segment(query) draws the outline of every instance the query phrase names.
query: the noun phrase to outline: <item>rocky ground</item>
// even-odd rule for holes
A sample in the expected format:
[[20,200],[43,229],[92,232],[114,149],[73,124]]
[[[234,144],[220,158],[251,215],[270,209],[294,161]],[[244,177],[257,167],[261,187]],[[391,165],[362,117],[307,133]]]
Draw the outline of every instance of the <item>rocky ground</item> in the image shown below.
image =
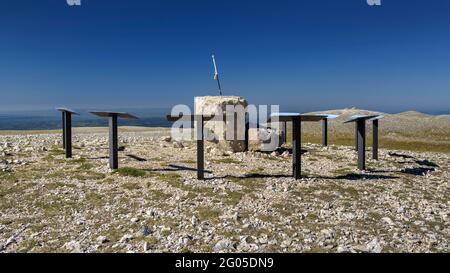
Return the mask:
[[361,172],[356,169],[356,155],[351,146],[332,146],[325,148],[315,144],[304,144],[303,165],[304,179],[297,181],[291,178],[291,159],[288,150],[283,149],[271,154],[255,152],[228,154],[207,147],[206,159],[207,181],[196,181],[194,143],[170,141],[168,130],[151,129],[147,130],[122,130],[120,137],[120,169],[112,173],[108,168],[107,133],[103,130],[87,132],[79,130],[74,133],[74,159],[64,159],[60,134],[0,135],[0,252],[303,252],[449,252],[450,230],[450,153],[419,152],[381,149],[379,161],[367,161],[369,171]]

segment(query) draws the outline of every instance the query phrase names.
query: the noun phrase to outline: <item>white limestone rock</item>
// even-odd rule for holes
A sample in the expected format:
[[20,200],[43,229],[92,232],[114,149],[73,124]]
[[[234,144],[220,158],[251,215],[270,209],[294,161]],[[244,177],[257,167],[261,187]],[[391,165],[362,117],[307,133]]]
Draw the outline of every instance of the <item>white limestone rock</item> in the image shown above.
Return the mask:
[[205,139],[208,140],[209,145],[214,145],[218,147],[223,151],[229,151],[234,153],[239,152],[244,152],[246,148],[245,137],[245,109],[249,103],[242,97],[236,96],[203,96],[201,97],[195,97],[195,114],[199,115],[200,114],[206,115],[221,114],[225,113],[227,106],[233,106],[238,114],[235,120],[237,131],[234,135],[234,139],[228,140],[226,137],[226,123],[223,121],[213,120],[205,122]]

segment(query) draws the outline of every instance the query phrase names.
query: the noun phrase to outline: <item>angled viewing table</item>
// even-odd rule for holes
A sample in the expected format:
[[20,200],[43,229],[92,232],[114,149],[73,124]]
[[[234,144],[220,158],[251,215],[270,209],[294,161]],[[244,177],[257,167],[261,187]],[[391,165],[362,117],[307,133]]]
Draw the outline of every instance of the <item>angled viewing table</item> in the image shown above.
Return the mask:
[[301,178],[301,113],[272,113],[271,115],[270,122],[274,122],[274,118],[276,122],[292,122],[292,147],[293,163],[292,161],[293,169],[293,176],[296,180]]
[[111,169],[118,169],[118,118],[129,119],[138,119],[137,117],[125,112],[119,112],[97,111],[93,111],[89,112],[95,115],[100,117],[104,117],[109,119],[109,165]]
[[[322,123],[322,145],[326,147],[327,145],[328,147],[328,120],[337,118],[338,116],[339,115],[321,114],[312,114],[308,115],[306,114],[302,114],[301,117],[301,122],[317,122],[321,121]],[[287,142],[286,136],[287,124],[286,126],[287,121],[283,121],[285,122],[282,122],[282,126],[281,131],[283,131],[283,142]]]
[[[191,128],[195,128],[196,135],[197,149],[197,180],[204,180],[204,131],[203,133],[204,127],[204,122],[210,120],[214,118],[214,116],[208,115],[167,115],[167,120],[172,122],[179,121],[189,122],[191,124]],[[193,126],[195,122],[195,127]]]
[[79,115],[79,114],[72,110],[65,108],[57,108],[56,110],[60,111],[62,114],[62,121],[63,141],[63,145],[65,152],[65,157],[67,158],[71,158],[72,156],[72,115]]
[[323,146],[328,146],[328,128],[327,124],[329,119],[334,119],[338,117],[337,115],[319,114],[311,114],[289,113],[273,113],[270,118],[270,122],[275,122],[273,121],[284,123],[283,129],[286,136],[286,122],[292,122],[292,138],[293,170],[293,176],[296,180],[301,178],[301,122],[315,122],[322,121],[322,142]]
[[312,114],[308,115],[304,114],[302,115],[301,116],[301,121],[304,122],[316,122],[321,121],[322,123],[322,145],[326,147],[327,145],[328,147],[328,120],[330,119],[334,119],[338,117],[338,115],[323,114]]
[[[373,142],[374,147],[376,147],[376,152],[378,149],[378,123],[379,117],[382,118],[382,116],[374,115],[356,115],[351,117],[351,119],[343,123],[350,123],[355,122],[355,127],[356,149],[358,153],[358,168],[361,170],[365,170],[365,157],[366,135],[366,121],[369,120],[376,121],[376,136]],[[375,135],[375,128],[374,133]]]

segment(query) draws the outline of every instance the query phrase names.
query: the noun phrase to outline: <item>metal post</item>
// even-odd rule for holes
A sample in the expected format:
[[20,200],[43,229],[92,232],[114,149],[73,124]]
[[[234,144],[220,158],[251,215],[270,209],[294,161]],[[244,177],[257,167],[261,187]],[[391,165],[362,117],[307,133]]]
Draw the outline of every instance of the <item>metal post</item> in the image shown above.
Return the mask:
[[287,122],[283,122],[281,123],[282,139],[280,145],[280,146],[285,143],[287,142]]
[[65,131],[65,111],[63,111],[61,112],[62,116],[62,125],[63,141],[63,148],[66,149],[65,140],[66,136]]
[[373,120],[373,139],[372,150],[373,160],[378,160],[378,126],[379,124],[378,120]]
[[203,137],[204,139],[203,132],[203,116],[201,115],[196,115],[195,118],[196,122],[196,126],[197,146],[197,179],[200,180],[204,180],[204,146]]
[[299,117],[293,117],[292,124],[292,133],[293,131],[292,137],[293,137],[292,141],[293,145],[292,144],[293,154],[293,175],[295,179],[300,179],[301,177],[301,118]]
[[326,118],[322,120],[322,144],[324,147],[328,146],[328,133],[327,135],[328,129],[328,119]]
[[365,170],[365,124],[365,120],[363,119],[359,119],[358,121],[357,119],[358,145],[358,168],[361,170]]
[[249,129],[250,125],[249,123],[249,119],[247,119],[248,116],[246,112],[245,128],[245,151],[249,151]]
[[111,169],[118,169],[118,134],[117,119],[118,119],[117,115],[113,115],[109,117],[109,164]]
[[355,124],[355,151],[358,151],[358,125],[356,121]]
[[72,128],[71,121],[71,113],[69,112],[65,112],[64,118],[65,116],[64,123],[64,137],[65,153],[65,157],[67,158],[71,158],[72,156],[72,137],[71,126]]

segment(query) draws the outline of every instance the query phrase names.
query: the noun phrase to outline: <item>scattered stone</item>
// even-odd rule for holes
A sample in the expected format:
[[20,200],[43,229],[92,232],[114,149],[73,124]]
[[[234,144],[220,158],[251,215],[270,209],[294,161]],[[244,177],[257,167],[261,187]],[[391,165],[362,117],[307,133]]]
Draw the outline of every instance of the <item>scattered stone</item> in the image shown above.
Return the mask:
[[173,147],[176,148],[180,148],[178,149],[184,148],[184,147],[183,143],[179,142],[173,142]]
[[353,249],[358,252],[364,252],[362,253],[368,252],[368,248],[366,246],[362,245],[357,245],[353,246]]
[[199,221],[199,220],[194,214],[191,219],[191,222],[192,226],[195,226],[193,227],[197,226],[197,225]]
[[145,252],[150,250],[151,248],[150,249],[150,244],[148,242],[144,242],[143,247],[143,251]]
[[172,141],[172,137],[170,136],[165,136],[161,138],[162,141],[167,142],[171,142]]
[[220,252],[228,250],[235,250],[235,249],[234,245],[232,241],[228,239],[225,239],[218,241],[213,248],[213,251],[216,252]]
[[119,241],[121,243],[126,243],[134,239],[133,235],[129,234],[125,234]]
[[84,252],[82,251],[80,243],[74,240],[70,241],[63,245],[66,249],[73,253],[80,253]]
[[383,248],[382,247],[377,238],[374,238],[373,240],[369,242],[366,246],[368,251],[374,253],[381,253]]
[[387,225],[392,226],[396,224],[388,217],[383,217],[382,219],[383,223],[384,221]]
[[97,242],[100,242],[98,243],[103,244],[109,241],[107,237],[105,236],[100,236],[98,237],[97,238]]
[[151,234],[152,232],[152,230],[146,226],[144,226],[143,228],[142,226],[141,232],[142,236],[147,236]]
[[287,239],[283,241],[282,242],[280,247],[282,248],[286,248],[290,246],[292,242],[290,239]]
[[351,247],[345,246],[338,246],[337,249],[337,253],[352,253],[352,251]]

